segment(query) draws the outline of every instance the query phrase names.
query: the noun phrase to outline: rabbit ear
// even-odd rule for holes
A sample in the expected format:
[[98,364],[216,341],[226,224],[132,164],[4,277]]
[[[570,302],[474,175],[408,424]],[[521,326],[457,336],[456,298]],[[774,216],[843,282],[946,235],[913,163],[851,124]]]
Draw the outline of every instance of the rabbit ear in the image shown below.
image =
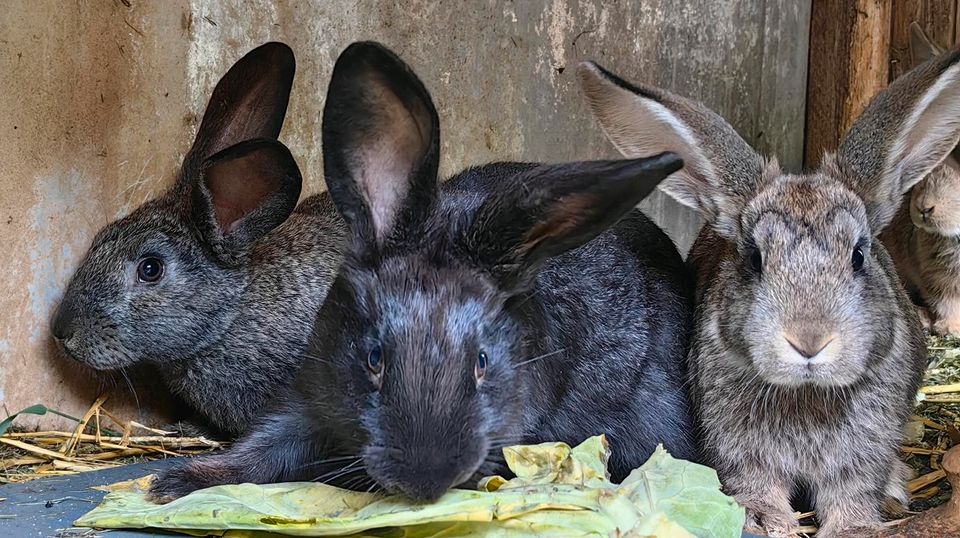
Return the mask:
[[917,66],[945,52],[928,39],[918,23],[914,21],[910,26],[910,38],[909,49],[912,66]]
[[664,153],[650,158],[612,161],[591,161],[554,165],[535,166],[512,177],[498,180],[495,191],[480,206],[463,238],[464,250],[491,272],[505,290],[518,291],[530,284],[537,271],[546,259],[584,244],[617,222],[649,194],[663,179],[683,167],[683,162],[674,153]]
[[234,64],[218,83],[213,91],[193,144],[185,159],[182,180],[188,184],[196,178],[196,169],[204,161],[218,152],[247,140],[262,138],[277,139],[284,120],[295,71],[295,59],[292,51],[287,45],[277,42],[270,42],[252,50]]
[[414,236],[428,213],[436,196],[439,153],[439,119],[429,94],[415,74],[391,51],[374,42],[359,42],[351,45],[342,53],[335,64],[324,109],[322,131],[325,177],[332,197],[349,227],[362,243],[377,250],[389,241]]
[[841,144],[836,156],[836,164],[841,179],[864,199],[872,230],[877,234],[889,223],[900,204],[902,195],[923,178],[955,148],[960,138],[960,50],[955,50],[909,71],[876,95],[863,113],[856,121]]
[[739,232],[738,216],[743,205],[756,191],[762,179],[765,165],[764,159],[747,144],[726,121],[702,105],[658,89],[634,86],[592,62],[583,62],[578,68],[580,83],[592,111],[607,136],[622,154],[630,158],[666,151],[676,152],[684,160],[684,168],[661,183],[660,188],[681,203],[698,211],[723,236],[734,240]]
[[262,237],[286,220],[295,208],[300,195],[302,183],[300,171],[289,150],[280,142],[269,139],[258,139],[240,143],[212,156],[201,165],[200,179],[193,190],[192,218],[195,224],[206,242],[213,247],[214,253],[224,259],[240,254]]

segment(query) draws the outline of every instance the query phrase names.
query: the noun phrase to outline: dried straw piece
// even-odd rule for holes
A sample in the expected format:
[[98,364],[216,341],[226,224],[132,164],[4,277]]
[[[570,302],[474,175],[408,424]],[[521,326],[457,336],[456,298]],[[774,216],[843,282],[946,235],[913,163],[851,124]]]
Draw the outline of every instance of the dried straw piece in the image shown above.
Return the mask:
[[947,477],[945,470],[940,469],[926,474],[909,481],[907,485],[908,492],[912,494]]
[[60,451],[62,453],[72,456],[77,444],[79,440],[79,436],[84,432],[88,422],[97,412],[107,398],[105,394],[97,398],[97,399],[88,411],[84,414],[74,432],[74,437],[72,437],[66,441]]
[[924,394],[931,394],[954,393],[960,393],[960,383],[952,383],[954,384],[925,386],[920,389],[920,392]]

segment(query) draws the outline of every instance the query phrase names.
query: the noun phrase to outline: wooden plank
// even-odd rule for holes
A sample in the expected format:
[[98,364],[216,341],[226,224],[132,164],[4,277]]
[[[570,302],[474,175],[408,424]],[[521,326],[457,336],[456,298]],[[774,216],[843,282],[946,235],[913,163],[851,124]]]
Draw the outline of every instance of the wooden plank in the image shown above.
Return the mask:
[[811,3],[787,0],[767,1],[764,16],[762,65],[760,69],[760,91],[756,148],[770,155],[776,155],[785,170],[799,171],[803,162],[804,133],[802,128],[806,106],[807,70]]
[[805,165],[812,168],[818,164],[824,152],[835,150],[841,138],[875,93],[884,87],[888,80],[891,4],[885,0],[853,0],[849,1],[815,0],[812,5],[806,124]]
[[935,44],[944,49],[952,47],[956,40],[957,8],[958,0],[894,0],[892,4],[891,19],[890,68],[890,80],[894,79],[910,69],[915,63],[910,55],[910,25],[914,22],[918,23],[926,36]]
[[[573,31],[565,55],[567,67],[577,60],[593,59],[630,81],[658,86],[704,103],[726,119],[746,141],[765,154],[778,155],[788,167],[798,167],[801,160],[806,86],[807,44],[809,29],[809,3],[790,0],[743,1],[739,0],[660,0],[656,2],[599,2],[603,7],[596,23],[570,9]],[[695,213],[657,191],[640,206],[675,240],[684,255],[701,227]],[[558,148],[566,142],[550,136],[557,128],[534,120],[525,123],[524,151],[533,158],[556,159]],[[561,109],[574,122],[591,117],[579,93],[548,95],[546,102],[541,101],[544,91],[529,94],[529,104],[539,110]],[[595,127],[591,144],[576,148],[584,158],[613,157],[618,155]],[[519,21],[536,19],[543,10],[543,2],[517,2],[512,5]],[[565,70],[555,78],[565,85],[572,75],[573,70]],[[517,62],[525,72],[531,63]],[[564,101],[568,94],[576,98],[573,102]],[[591,5],[569,1],[569,5]]]

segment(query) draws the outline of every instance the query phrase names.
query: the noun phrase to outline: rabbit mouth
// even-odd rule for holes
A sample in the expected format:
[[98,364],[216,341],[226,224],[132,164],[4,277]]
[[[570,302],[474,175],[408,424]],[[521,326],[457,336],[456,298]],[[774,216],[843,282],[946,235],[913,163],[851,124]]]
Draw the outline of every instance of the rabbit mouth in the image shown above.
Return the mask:
[[848,365],[841,364],[842,352],[839,338],[835,336],[828,338],[823,338],[812,346],[793,345],[787,338],[781,338],[782,342],[768,349],[767,360],[754,360],[755,365],[766,382],[777,385],[797,387],[813,385],[828,387],[839,387],[854,383],[859,376],[859,372],[852,372]]
[[136,361],[131,361],[126,352],[115,348],[111,351],[84,347],[75,336],[68,339],[54,339],[60,352],[69,359],[94,370],[101,371],[115,371],[132,365]]
[[929,234],[950,238],[960,237],[960,223],[945,222],[935,215],[925,214],[912,207],[910,215],[912,223],[921,230]]

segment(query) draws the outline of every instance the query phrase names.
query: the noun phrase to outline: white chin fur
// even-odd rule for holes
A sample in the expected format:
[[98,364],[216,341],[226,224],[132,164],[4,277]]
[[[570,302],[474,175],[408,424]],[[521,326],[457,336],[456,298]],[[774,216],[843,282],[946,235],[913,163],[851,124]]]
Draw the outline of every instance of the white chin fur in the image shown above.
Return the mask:
[[[813,357],[808,359],[796,351],[785,341],[771,346],[770,351],[776,358],[773,368],[756,365],[760,371],[762,378],[768,383],[781,386],[798,387],[805,386],[838,387],[849,385],[856,381],[857,377],[850,377],[849,372],[845,371],[848,367],[840,367],[837,363],[840,351],[840,344],[834,340]],[[838,376],[837,371],[847,375]]]

